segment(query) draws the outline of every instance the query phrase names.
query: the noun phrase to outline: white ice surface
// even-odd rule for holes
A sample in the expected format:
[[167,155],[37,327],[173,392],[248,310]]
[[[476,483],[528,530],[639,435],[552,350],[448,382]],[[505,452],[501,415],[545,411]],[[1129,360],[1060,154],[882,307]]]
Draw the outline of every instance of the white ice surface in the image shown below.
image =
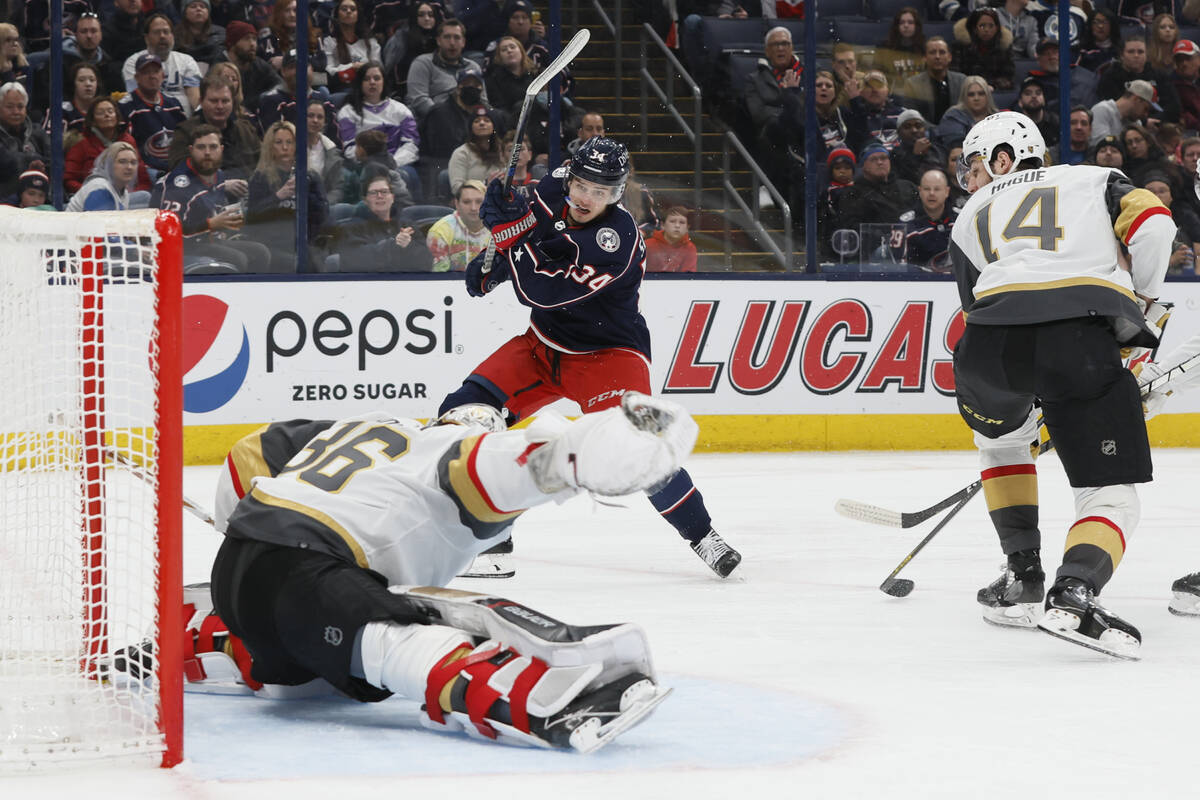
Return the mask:
[[[1200,451],[1162,450],[1155,454],[1157,482],[1141,488],[1142,521],[1103,599],[1144,633],[1141,663],[1118,662],[1036,632],[998,629],[980,621],[974,592],[994,578],[1003,559],[979,496],[901,573],[917,583],[909,598],[889,598],[876,587],[935,522],[902,532],[841,519],[831,510],[838,496],[914,511],[969,483],[977,475],[975,453],[797,454],[696,456],[689,465],[723,535],[746,556],[737,581],[717,581],[641,497],[629,498],[627,508],[601,508],[585,498],[533,510],[517,523],[518,577],[508,581],[460,580],[455,585],[504,595],[574,624],[635,621],[646,628],[662,681],[677,690],[647,722],[592,757],[498,746],[421,730],[413,703],[396,699],[368,706],[335,699],[288,701],[188,695],[185,763],[172,771],[122,769],[0,779],[0,798],[181,798],[203,800],[480,796],[529,800],[575,798],[987,798],[1145,798],[1197,796],[1195,678],[1200,657],[1200,619],[1175,618],[1166,611],[1172,579],[1200,568],[1200,537],[1196,537]],[[1072,514],[1070,492],[1056,457],[1040,460],[1044,555],[1048,571],[1055,568]],[[186,524],[186,579],[205,580],[219,538],[189,517]],[[184,491],[200,501],[210,498],[216,468],[189,468]]]

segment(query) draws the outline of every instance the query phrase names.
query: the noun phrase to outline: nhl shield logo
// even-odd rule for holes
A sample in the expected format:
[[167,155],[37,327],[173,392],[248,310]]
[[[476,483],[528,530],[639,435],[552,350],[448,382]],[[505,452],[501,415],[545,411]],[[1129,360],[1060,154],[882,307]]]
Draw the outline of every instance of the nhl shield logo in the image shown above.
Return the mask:
[[617,232],[613,228],[605,227],[599,230],[596,235],[596,241],[599,247],[606,252],[611,253],[616,252],[620,246],[620,238]]
[[329,644],[336,647],[342,643],[343,639],[343,633],[340,628],[333,626],[327,626],[324,630],[324,640]]
[[1112,456],[1116,454],[1117,450],[1117,445],[1115,440],[1108,439],[1102,441],[1100,444],[1100,450],[1103,455],[1108,456]]

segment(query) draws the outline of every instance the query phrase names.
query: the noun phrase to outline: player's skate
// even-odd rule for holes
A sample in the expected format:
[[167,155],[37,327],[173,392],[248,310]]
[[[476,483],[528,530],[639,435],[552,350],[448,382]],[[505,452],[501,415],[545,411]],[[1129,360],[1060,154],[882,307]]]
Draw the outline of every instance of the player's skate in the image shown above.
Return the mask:
[[1002,574],[994,582],[978,591],[977,600],[983,607],[982,617],[985,621],[995,625],[1033,629],[1042,615],[1041,606],[1045,594],[1044,581],[1045,577],[1037,552],[1023,551],[1010,556]]
[[1054,636],[1121,659],[1138,661],[1141,641],[1140,633],[1137,629],[1099,604],[1092,589],[1082,581],[1071,577],[1057,580],[1046,596],[1046,613],[1038,624],[1039,628]]
[[512,578],[515,574],[515,568],[512,539],[510,538],[478,554],[471,564],[459,577],[470,578]]
[[711,529],[704,537],[690,544],[691,549],[720,577],[727,578],[740,563],[742,559],[740,553],[728,545],[715,530]]
[[1200,616],[1200,572],[1187,575],[1175,581],[1172,585],[1173,596],[1168,607],[1169,611],[1174,614],[1184,616]]

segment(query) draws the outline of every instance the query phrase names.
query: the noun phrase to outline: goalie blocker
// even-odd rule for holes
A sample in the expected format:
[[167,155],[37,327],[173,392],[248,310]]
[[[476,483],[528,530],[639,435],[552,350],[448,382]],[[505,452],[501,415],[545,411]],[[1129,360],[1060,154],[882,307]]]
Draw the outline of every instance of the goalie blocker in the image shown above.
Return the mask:
[[[649,713],[667,694],[657,684],[642,631],[631,624],[576,628],[504,599],[434,589],[387,588],[445,585],[478,553],[507,536],[512,521],[529,507],[579,493],[621,494],[650,488],[673,474],[695,445],[696,425],[681,406],[631,393],[617,407],[570,422],[554,414],[543,414],[525,430],[489,432],[470,419],[423,428],[415,421],[370,417],[338,421],[316,435],[273,477],[259,475],[229,516],[225,540],[213,565],[211,593],[216,616],[194,614],[188,677],[199,687],[265,686],[258,691],[277,695],[320,679],[355,699],[372,703],[396,693],[423,703],[425,723],[440,729],[461,728],[471,735],[587,752],[598,748]],[[139,660],[125,653],[116,666],[136,674]]]

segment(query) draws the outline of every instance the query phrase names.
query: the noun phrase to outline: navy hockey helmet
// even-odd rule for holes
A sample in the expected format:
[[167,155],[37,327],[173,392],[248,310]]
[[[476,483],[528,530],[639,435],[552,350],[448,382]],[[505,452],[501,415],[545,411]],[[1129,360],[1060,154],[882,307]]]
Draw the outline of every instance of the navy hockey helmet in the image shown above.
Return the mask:
[[614,189],[609,203],[616,203],[622,195],[630,170],[630,160],[626,147],[610,138],[599,136],[587,140],[579,146],[570,162],[564,184],[564,189],[572,176]]

